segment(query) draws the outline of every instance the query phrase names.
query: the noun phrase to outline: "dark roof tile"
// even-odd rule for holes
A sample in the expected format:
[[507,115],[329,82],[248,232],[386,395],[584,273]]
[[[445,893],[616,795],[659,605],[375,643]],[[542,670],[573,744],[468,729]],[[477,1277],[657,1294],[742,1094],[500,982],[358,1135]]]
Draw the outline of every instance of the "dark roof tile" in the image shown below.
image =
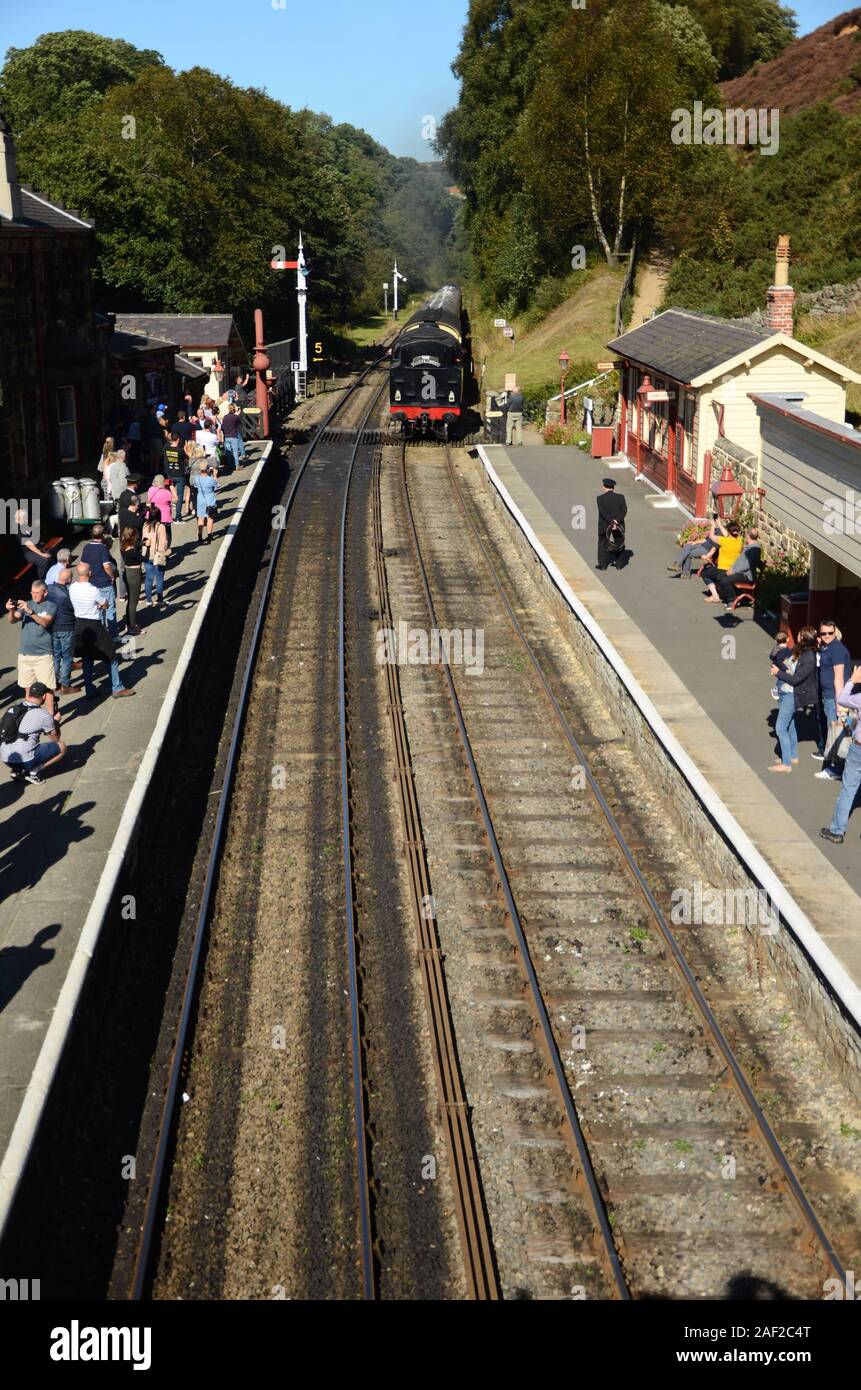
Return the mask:
[[138,332],[173,341],[184,347],[222,348],[228,344],[233,324],[232,315],[167,315],[130,313],[117,315],[117,327],[125,331]]
[[680,309],[669,309],[639,327],[624,334],[607,345],[610,349],[655,371],[684,383],[690,382],[702,374],[714,369],[746,349],[757,345],[774,336],[772,332],[739,320],[721,319]]

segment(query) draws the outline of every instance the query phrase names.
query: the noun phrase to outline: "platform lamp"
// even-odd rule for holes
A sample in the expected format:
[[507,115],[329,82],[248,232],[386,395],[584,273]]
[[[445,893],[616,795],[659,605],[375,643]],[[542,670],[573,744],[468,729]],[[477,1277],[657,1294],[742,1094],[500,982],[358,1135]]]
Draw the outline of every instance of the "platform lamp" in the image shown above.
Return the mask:
[[636,460],[637,464],[636,471],[638,477],[642,473],[641,459],[642,411],[644,404],[648,404],[647,397],[655,389],[647,372],[637,393],[636,444]]
[[570,358],[566,350],[563,349],[559,356],[559,364],[561,372],[561,392],[560,425],[564,427],[567,421],[566,410],[565,383],[570,364]]
[[715,500],[721,520],[730,522],[736,519],[744,492],[743,488],[734,477],[731,466],[728,461],[724,466],[720,480],[712,486],[712,494]]

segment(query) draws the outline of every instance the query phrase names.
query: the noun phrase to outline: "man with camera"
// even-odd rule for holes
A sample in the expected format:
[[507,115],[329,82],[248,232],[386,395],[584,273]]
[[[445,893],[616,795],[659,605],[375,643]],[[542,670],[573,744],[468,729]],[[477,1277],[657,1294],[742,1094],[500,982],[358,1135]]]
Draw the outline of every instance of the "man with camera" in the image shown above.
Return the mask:
[[32,582],[30,599],[9,599],[5,605],[11,624],[20,623],[21,627],[18,661],[18,683],[25,692],[36,682],[44,685],[48,691],[46,706],[49,713],[54,714],[55,673],[52,634],[51,630],[57,610],[56,605],[49,598],[46,584],[40,578]]

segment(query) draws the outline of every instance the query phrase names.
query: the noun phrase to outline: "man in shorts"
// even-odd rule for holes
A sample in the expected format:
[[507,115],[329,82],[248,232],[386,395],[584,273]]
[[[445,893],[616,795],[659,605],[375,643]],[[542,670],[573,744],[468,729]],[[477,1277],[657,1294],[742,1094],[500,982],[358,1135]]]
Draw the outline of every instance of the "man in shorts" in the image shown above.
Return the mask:
[[48,712],[53,716],[55,677],[53,643],[51,630],[57,610],[56,604],[48,598],[47,585],[41,580],[37,579],[32,582],[30,599],[7,600],[6,607],[10,623],[21,623],[18,663],[18,682],[25,693],[34,681],[44,684],[48,692]]
[[[44,780],[44,771],[59,760],[66,754],[66,746],[60,737],[57,718],[45,708],[51,692],[44,683],[36,681],[31,684],[22,703],[24,709],[23,716],[18,723],[17,738],[0,744],[0,757],[8,769],[13,780],[41,784]],[[45,742],[41,742],[43,734],[50,736]]]

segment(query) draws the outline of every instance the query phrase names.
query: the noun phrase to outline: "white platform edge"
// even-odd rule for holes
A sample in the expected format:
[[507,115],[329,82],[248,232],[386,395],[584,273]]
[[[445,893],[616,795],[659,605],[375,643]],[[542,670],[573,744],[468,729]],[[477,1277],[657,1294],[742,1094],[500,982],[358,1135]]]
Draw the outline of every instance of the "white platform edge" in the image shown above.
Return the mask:
[[188,631],[151,736],[129,794],[44,1039],[5,1152],[0,1163],[0,1240],[3,1234],[19,1184],[29,1158],[47,1098],[61,1058],[68,1033],[76,1014],[86,977],[100,937],[128,849],[135,833],[148,787],[194,652],[199,631],[218,587],[217,582],[226,557],[272,449],[272,441],[265,441],[264,451],[224,534],[204,591]]
[[773,904],[804,950],[817,967],[846,1012],[861,1030],[861,990],[821,937],[811,922],[674,735],[611,641],[575,593],[536,535],[497,474],[482,444],[476,450],[490,480],[536,554],[570,607],[614,670],[654,734],[754,878],[768,894]]

